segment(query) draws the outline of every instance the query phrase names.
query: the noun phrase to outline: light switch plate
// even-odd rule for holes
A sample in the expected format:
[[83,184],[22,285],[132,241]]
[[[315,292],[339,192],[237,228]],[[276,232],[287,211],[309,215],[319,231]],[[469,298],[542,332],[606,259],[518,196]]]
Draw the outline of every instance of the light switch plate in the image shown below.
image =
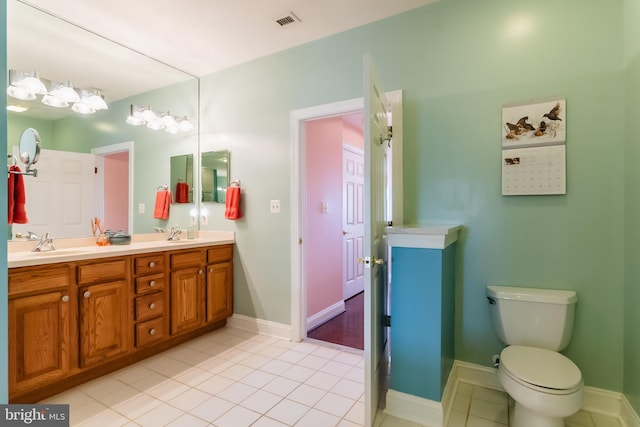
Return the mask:
[[280,200],[271,200],[270,203],[270,212],[273,213],[280,213]]
[[138,206],[138,213],[142,214],[145,213],[145,204],[143,203],[139,203]]

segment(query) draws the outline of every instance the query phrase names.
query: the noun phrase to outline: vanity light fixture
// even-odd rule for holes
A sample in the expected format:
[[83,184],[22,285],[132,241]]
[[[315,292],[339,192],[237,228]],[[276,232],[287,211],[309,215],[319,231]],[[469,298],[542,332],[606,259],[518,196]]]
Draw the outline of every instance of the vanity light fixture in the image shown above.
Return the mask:
[[[42,95],[41,102],[48,106],[56,108],[65,108],[72,104],[72,110],[81,114],[90,114],[94,113],[98,110],[109,109],[100,91],[94,89],[90,90],[80,89],[75,88],[69,81],[63,84],[57,83],[44,79],[40,79],[37,72],[20,72],[13,70],[9,70],[9,80],[10,84],[7,90],[7,94],[12,97],[23,100],[35,100],[37,95]],[[48,85],[51,89],[50,91],[46,90]]]
[[153,130],[164,130],[169,133],[174,134],[178,133],[179,131],[186,132],[193,130],[193,125],[188,121],[186,116],[173,116],[169,111],[158,113],[152,110],[151,106],[143,106],[143,107],[131,104],[130,109],[130,115],[127,117],[126,122],[135,126],[140,126],[144,125]]

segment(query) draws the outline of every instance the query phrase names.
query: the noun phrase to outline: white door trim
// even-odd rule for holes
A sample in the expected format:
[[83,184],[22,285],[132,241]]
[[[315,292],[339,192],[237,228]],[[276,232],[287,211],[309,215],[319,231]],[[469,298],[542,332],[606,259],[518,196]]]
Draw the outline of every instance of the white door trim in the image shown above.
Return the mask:
[[[102,171],[104,168],[104,156],[121,152],[128,152],[129,156],[128,168],[129,175],[128,186],[129,198],[128,229],[129,233],[133,234],[134,190],[134,141],[127,141],[106,146],[95,148],[91,150],[92,154],[96,155],[96,166]],[[97,208],[96,213],[99,218],[104,218],[104,174],[99,174],[99,179],[96,180],[96,200]]]
[[[305,196],[304,169],[305,140],[304,127],[304,122],[309,120],[341,115],[364,110],[364,100],[363,97],[291,111],[290,115],[291,155],[290,187],[291,199],[291,240],[290,244],[291,262],[291,340],[300,341],[306,337],[306,291],[303,286],[302,246],[299,239],[305,238],[302,234],[304,220],[303,216]],[[402,218],[402,90],[398,90],[386,93],[387,98],[392,107],[392,117],[394,137],[392,146],[393,158],[393,219],[395,224],[401,224]]]

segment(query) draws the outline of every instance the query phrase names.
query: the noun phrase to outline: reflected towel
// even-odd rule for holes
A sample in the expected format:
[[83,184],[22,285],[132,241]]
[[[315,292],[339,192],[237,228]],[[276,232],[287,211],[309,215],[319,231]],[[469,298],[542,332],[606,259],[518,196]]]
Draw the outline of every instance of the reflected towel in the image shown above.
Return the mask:
[[242,214],[240,210],[240,201],[241,191],[240,187],[234,186],[236,187],[228,187],[226,193],[225,218],[232,220],[236,220],[241,218]]
[[187,183],[183,182],[179,182],[176,186],[176,203],[189,203],[189,196],[188,198],[189,191],[189,187]]
[[165,220],[169,218],[169,205],[173,202],[172,197],[172,193],[168,190],[161,190],[156,193],[156,198],[154,212],[154,218],[159,219],[163,219]]
[[[26,195],[23,176],[20,174],[9,173],[8,180],[8,224],[14,224],[12,223],[23,224],[29,223],[26,211]],[[14,165],[9,168],[10,171],[19,172],[22,170],[17,166]]]

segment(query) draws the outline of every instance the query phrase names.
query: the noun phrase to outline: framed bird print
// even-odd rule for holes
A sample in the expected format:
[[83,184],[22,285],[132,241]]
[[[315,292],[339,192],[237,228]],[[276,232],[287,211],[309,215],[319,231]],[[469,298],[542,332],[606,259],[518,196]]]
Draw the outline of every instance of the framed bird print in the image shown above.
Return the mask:
[[566,194],[566,103],[564,99],[525,105],[505,106],[502,111],[502,195],[529,195]]

